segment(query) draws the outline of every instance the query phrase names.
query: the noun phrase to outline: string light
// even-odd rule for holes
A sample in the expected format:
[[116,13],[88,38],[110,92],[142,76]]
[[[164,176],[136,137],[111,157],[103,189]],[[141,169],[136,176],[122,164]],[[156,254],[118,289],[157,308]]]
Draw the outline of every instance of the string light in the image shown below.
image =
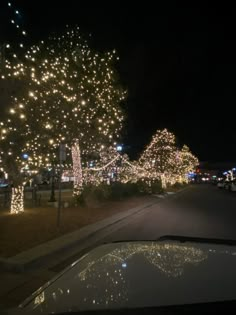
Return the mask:
[[81,160],[80,149],[78,141],[76,141],[72,147],[72,158],[73,164],[74,182],[74,194],[75,196],[79,196],[81,193],[83,184],[83,180],[82,169]]
[[189,171],[194,169],[198,163],[197,159],[189,150],[187,146],[184,146],[181,151],[177,148],[175,139],[175,135],[166,129],[162,130],[157,130],[150,143],[144,151],[139,160],[139,164],[145,170],[142,174],[143,178],[146,178],[150,180],[154,180],[159,179],[161,182],[163,188],[167,188],[166,187],[168,183],[172,185],[176,182],[181,182],[186,181],[186,175]]
[[[126,93],[117,83],[116,74],[113,67],[115,56],[109,53],[97,54],[90,50],[87,42],[83,40],[78,29],[68,31],[60,37],[55,37],[32,47],[28,50],[21,60],[17,58],[7,62],[5,68],[7,76],[13,77],[20,82],[23,78],[25,85],[24,96],[14,100],[13,110],[15,111],[14,120],[5,124],[11,131],[9,138],[13,138],[13,132],[22,145],[21,152],[28,151],[30,158],[28,167],[43,167],[51,163],[58,154],[58,148],[61,141],[66,139],[67,149],[71,151],[76,138],[78,140],[82,158],[86,160],[94,152],[100,153],[101,145],[108,146],[116,139],[118,139],[124,117],[119,103],[125,98]],[[16,150],[17,156],[18,169],[21,169],[20,151]],[[80,172],[75,172],[75,181],[80,182],[80,178],[76,179]],[[25,121],[25,125],[19,122],[18,118]],[[99,119],[105,124],[98,125]]]
[[24,211],[24,197],[23,199],[24,193],[24,188],[23,186],[19,186],[16,188],[13,187],[12,190],[11,202],[10,213],[15,214],[17,214]]
[[[10,11],[11,20],[10,18],[11,25],[12,24],[16,27],[17,31],[21,31],[20,32],[20,37],[22,37],[21,35],[26,36],[26,32],[20,28],[22,28],[22,18],[21,18],[19,10],[14,8],[14,7],[11,2],[8,2],[8,6]],[[21,48],[25,47],[24,46],[23,43],[20,43],[19,46]],[[10,46],[11,45],[7,44],[7,48],[10,48]],[[22,42],[23,41],[22,38],[20,38]]]

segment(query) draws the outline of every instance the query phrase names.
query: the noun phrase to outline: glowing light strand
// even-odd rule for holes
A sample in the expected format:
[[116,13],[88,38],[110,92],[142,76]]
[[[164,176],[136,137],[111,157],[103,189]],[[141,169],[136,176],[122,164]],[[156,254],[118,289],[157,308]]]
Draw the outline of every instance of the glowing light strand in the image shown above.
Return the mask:
[[82,168],[81,164],[81,160],[80,149],[78,141],[74,143],[74,144],[72,147],[72,156],[73,164],[74,182],[74,195],[78,196],[79,195],[80,195],[82,191],[83,181]]
[[19,186],[15,188],[14,186],[12,189],[12,193],[11,202],[10,213],[15,214],[17,214],[21,212],[24,212],[24,186]]

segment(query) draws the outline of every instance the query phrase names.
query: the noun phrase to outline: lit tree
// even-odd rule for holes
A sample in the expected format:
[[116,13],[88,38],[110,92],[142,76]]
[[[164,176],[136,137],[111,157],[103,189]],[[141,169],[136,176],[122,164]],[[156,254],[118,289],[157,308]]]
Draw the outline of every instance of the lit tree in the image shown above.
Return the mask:
[[132,182],[137,182],[138,178],[139,178],[140,170],[143,171],[143,169],[138,165],[137,161],[130,162],[127,154],[122,154],[118,151],[116,147],[109,146],[111,147],[104,147],[100,154],[93,158],[91,158],[91,162],[83,169],[84,183],[89,184],[98,185],[105,182],[110,183],[110,181],[118,181],[123,183]]
[[16,1],[5,1],[2,5],[3,12],[1,12],[4,17],[2,21],[1,29],[7,29],[7,32],[1,32],[0,39],[0,78],[1,78],[6,80],[0,80],[0,88],[1,92],[0,94],[1,114],[3,113],[2,111],[10,105],[12,96],[17,91],[21,90],[21,84],[12,78],[5,76],[3,70],[5,66],[5,60],[9,58],[17,59],[15,52],[16,49],[19,55],[23,54],[26,40],[27,40],[27,33],[24,27],[24,21],[23,16],[20,10],[14,3]]
[[115,176],[117,181],[118,180],[119,170],[118,172],[120,161],[121,163],[122,156],[117,151],[116,147],[112,146],[107,147],[103,145],[102,145],[101,149],[94,159],[89,164],[88,162],[88,167],[84,169],[84,181],[88,184],[98,185],[106,181],[109,185],[111,181]]
[[138,163],[138,161],[131,161],[130,162],[129,157],[127,154],[123,154],[125,155],[122,155],[122,161],[119,173],[120,173],[120,181],[124,183],[129,183],[127,182],[135,183],[139,180],[138,179],[142,177],[143,170]]
[[111,181],[118,181],[124,183],[131,182],[135,183],[137,181],[144,170],[139,166],[137,161],[130,161],[127,154],[122,154],[116,150],[117,148],[111,146],[103,149],[100,153],[96,161],[96,166],[88,168],[83,172],[87,174],[86,182],[98,185],[106,178],[108,183]]
[[182,182],[187,181],[187,174],[190,172],[194,171],[196,167],[199,163],[198,159],[192,154],[188,146],[184,145],[182,149],[179,151],[178,152],[178,157],[177,162],[175,168],[175,172],[178,177],[178,181]]
[[12,186],[11,213],[18,213],[24,211],[23,199],[24,173],[24,166],[26,166],[24,159],[22,148],[25,145],[24,136],[27,132],[27,129],[23,120],[23,116],[21,116],[16,120],[14,115],[12,118],[8,118],[5,123],[1,122],[0,125],[1,126],[0,133],[0,163],[8,174],[9,181]]
[[141,156],[139,160],[140,165],[143,167],[146,172],[146,177],[150,179],[155,179],[159,178],[161,180],[163,189],[166,185],[166,182],[168,178],[173,172],[175,166],[176,160],[176,151],[175,138],[174,134],[165,129],[162,130],[158,130],[153,137],[151,143],[147,147]]
[[[14,77],[25,82],[24,95],[14,99],[14,103],[10,109],[9,114],[16,117],[13,121],[17,120],[16,126],[18,126],[18,120],[23,121],[24,129],[18,129],[19,137],[23,138],[22,144],[20,148],[21,153],[26,151],[29,156],[28,167],[50,166],[53,160],[57,158],[59,144],[65,143],[68,149],[73,151],[72,155],[75,173],[75,194],[80,194],[82,182],[80,155],[84,157],[94,151],[100,151],[104,145],[115,144],[121,127],[123,118],[122,110],[119,105],[126,95],[118,84],[117,76],[113,66],[116,56],[116,52],[100,54],[91,51],[87,43],[82,38],[77,27],[74,31],[67,30],[65,34],[60,37],[50,38],[48,42],[42,42],[28,50],[24,57],[23,61],[14,63],[7,60],[5,68],[8,77]],[[11,118],[4,122],[3,129],[7,132],[15,127]],[[18,160],[21,155],[16,155]]]

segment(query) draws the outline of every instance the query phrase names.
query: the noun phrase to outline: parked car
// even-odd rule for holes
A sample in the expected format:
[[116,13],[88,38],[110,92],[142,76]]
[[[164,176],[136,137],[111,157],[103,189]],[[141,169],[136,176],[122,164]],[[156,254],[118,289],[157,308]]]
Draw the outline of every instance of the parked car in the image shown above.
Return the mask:
[[236,179],[232,181],[231,182],[229,188],[229,190],[235,192],[236,190]]
[[232,181],[230,180],[226,181],[225,180],[224,187],[223,188],[227,190],[230,190],[231,185]]
[[225,182],[226,181],[222,180],[218,182],[217,187],[220,188],[224,188],[225,184]]
[[10,314],[46,314],[108,314],[211,314],[220,311],[221,314],[234,314],[236,310],[236,303],[232,304],[236,297],[236,284],[234,280],[236,276],[236,242],[223,240],[209,240],[172,236],[167,236],[155,241],[142,241],[110,243],[97,247],[72,264],[57,276],[35,292]]

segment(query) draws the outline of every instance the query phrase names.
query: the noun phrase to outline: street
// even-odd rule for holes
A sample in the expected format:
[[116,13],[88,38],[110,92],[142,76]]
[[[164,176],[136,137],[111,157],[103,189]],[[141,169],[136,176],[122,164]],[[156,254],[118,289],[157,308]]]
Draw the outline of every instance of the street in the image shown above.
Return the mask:
[[[209,238],[232,239],[236,239],[236,194],[221,190],[214,186],[202,184],[203,185],[194,185],[174,195],[167,196],[164,200],[160,198],[156,204],[137,213],[129,217],[122,222],[106,228],[96,234],[82,245],[92,248],[102,243],[123,240],[155,240],[164,235],[173,235]],[[86,250],[81,251],[81,247],[77,246],[66,259],[62,254],[60,258],[56,257],[46,266],[31,270],[21,274],[16,274],[9,272],[1,272],[0,277],[2,286],[0,292],[0,308],[16,306],[34,291],[86,252]]]
[[162,201],[148,210],[147,213],[136,218],[133,222],[106,238],[106,241],[129,240],[154,240],[164,235],[177,235],[197,237],[210,238],[236,239],[236,194],[224,190],[220,190],[215,186],[202,184],[193,186],[174,196]]

